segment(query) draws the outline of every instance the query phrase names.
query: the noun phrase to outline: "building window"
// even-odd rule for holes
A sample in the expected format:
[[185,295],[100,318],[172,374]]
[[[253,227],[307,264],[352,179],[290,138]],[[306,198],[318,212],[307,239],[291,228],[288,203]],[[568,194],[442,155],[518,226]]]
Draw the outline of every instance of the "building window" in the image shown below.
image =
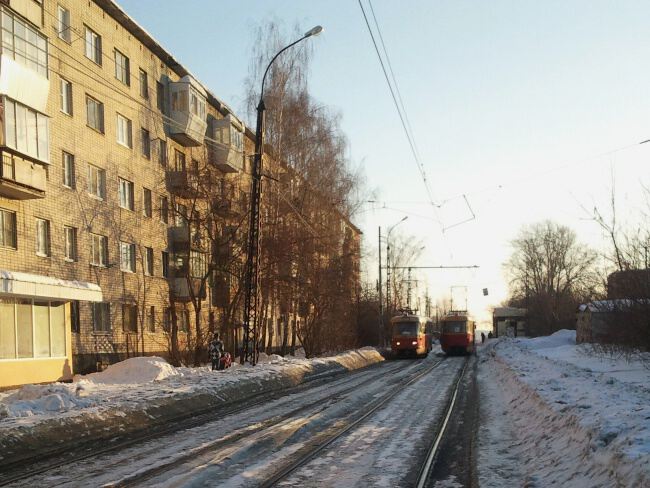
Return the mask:
[[99,168],[93,165],[89,165],[88,180],[88,193],[94,196],[103,200],[105,197],[105,191],[106,175],[105,170]]
[[104,134],[104,105],[97,100],[87,95],[86,97],[87,115],[87,125],[92,128]]
[[108,264],[108,240],[106,236],[95,234],[91,234],[91,259],[90,263],[95,266],[106,267]]
[[205,118],[205,101],[202,96],[200,96],[192,87],[190,90],[190,109],[191,113],[200,118],[203,119]]
[[12,100],[5,98],[5,127],[6,145],[22,153],[36,158],[45,162],[49,162],[49,124],[48,117],[35,111],[30,108]]
[[137,324],[137,320],[138,310],[137,305],[127,304],[122,304],[122,314],[123,332],[137,332],[138,329]]
[[161,166],[166,167],[167,165],[167,142],[164,140],[160,140],[159,143],[159,162]]
[[115,48],[115,77],[120,81],[126,85],[130,87],[130,62],[129,58]]
[[175,171],[185,171],[186,167],[186,163],[185,154],[179,150],[175,149],[174,152],[175,158],[174,156]]
[[37,218],[36,221],[36,255],[44,257],[50,257],[50,223],[48,220]]
[[110,304],[106,302],[96,302],[92,304],[92,314],[93,330],[96,332],[111,332],[110,319]]
[[85,54],[87,58],[88,58],[100,66],[102,63],[102,41],[101,36],[85,25]]
[[153,276],[154,272],[154,262],[153,264],[154,256],[153,249],[149,247],[145,247],[144,260],[144,270],[145,274],[149,276]]
[[69,226],[64,226],[64,247],[65,259],[68,261],[77,261],[77,229],[73,227]]
[[147,72],[141,69],[140,68],[139,73],[140,95],[142,98],[147,99],[149,98],[148,81],[148,77]]
[[160,82],[156,82],[156,89],[157,107],[164,115],[165,111],[165,96],[164,85]]
[[195,278],[204,279],[207,275],[208,264],[207,255],[206,253],[192,250],[190,252],[190,262],[189,260],[190,268],[190,277]]
[[188,225],[187,210],[187,206],[179,203],[174,204],[174,223],[175,227],[185,227]]
[[148,188],[143,188],[143,213],[145,217],[151,218],[152,216],[152,195],[151,190],[147,189]]
[[48,61],[47,40],[34,28],[19,18],[14,16],[6,10],[1,11],[2,21],[1,20],[2,37],[2,54],[11,58],[46,77],[48,76]]
[[59,5],[57,10],[58,14],[58,34],[59,38],[69,43],[71,42],[71,32],[70,11]]
[[117,121],[116,128],[117,138],[117,142],[127,147],[132,148],[132,125],[130,120],[123,116],[117,113]]
[[166,307],[163,311],[163,331],[167,333],[171,331],[171,321],[172,314],[171,307]]
[[135,256],[135,244],[120,242],[120,267],[121,271],[128,272],[135,272],[136,267]]
[[68,115],[73,115],[72,83],[62,78],[60,80],[60,93],[61,111]]
[[62,153],[63,185],[68,188],[74,189],[76,186],[75,169],[74,156],[71,154],[64,151]]
[[151,159],[151,145],[150,134],[148,130],[141,128],[141,148],[143,157],[147,159]]
[[133,211],[134,209],[134,184],[126,179],[119,178],[119,207]]
[[80,333],[80,309],[79,305],[80,305],[79,301],[75,300],[70,302],[71,327],[72,333]]
[[160,219],[163,223],[168,224],[168,201],[167,197],[161,195],[159,203],[160,209]]
[[162,251],[161,255],[162,267],[162,276],[168,279],[169,275],[169,253],[166,251]]
[[0,359],[59,357],[66,357],[66,344],[65,301],[36,301],[29,299],[21,299],[1,298],[0,303],[0,338]]
[[17,249],[17,236],[16,213],[4,209],[0,209],[0,246]]
[[148,331],[153,333],[154,331],[155,333],[155,307],[150,305],[147,309],[146,322],[146,326]]
[[189,328],[189,311],[187,310],[178,310],[177,313],[178,326],[178,330],[182,332],[188,332]]

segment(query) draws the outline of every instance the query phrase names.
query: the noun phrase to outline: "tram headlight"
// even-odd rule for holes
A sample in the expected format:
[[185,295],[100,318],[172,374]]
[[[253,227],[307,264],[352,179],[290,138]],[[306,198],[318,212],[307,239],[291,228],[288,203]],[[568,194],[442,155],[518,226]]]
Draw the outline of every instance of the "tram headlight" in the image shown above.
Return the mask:
[[418,344],[417,341],[412,341],[412,345],[417,345]]
[[399,340],[398,342],[397,340],[396,345],[399,346],[400,344]]

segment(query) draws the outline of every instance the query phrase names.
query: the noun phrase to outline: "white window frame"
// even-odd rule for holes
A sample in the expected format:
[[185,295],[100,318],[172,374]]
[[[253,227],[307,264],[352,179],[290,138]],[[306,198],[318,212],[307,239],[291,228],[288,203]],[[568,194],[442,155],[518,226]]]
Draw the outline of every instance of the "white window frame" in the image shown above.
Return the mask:
[[50,238],[50,221],[46,219],[36,218],[35,233],[36,255],[42,257],[50,257],[51,253]]
[[148,276],[154,276],[154,253],[153,248],[149,247],[145,247],[144,250],[143,260],[144,264],[144,274]]
[[165,196],[160,196],[159,201],[160,221],[166,224],[170,223],[169,222],[169,199]]
[[71,28],[70,11],[58,4],[57,13],[57,18],[58,22],[57,26],[58,32],[58,37],[68,43],[71,43],[72,39],[71,36],[72,32]]
[[143,215],[148,218],[152,218],[152,193],[150,189],[143,187]]
[[126,147],[132,148],[132,124],[131,120],[122,115],[118,113],[116,115],[116,138],[118,143]]
[[104,104],[95,98],[87,94],[86,95],[86,106],[87,126],[103,134],[105,129],[104,124]]
[[91,243],[90,264],[94,266],[101,267],[108,267],[108,238],[102,235],[91,233],[90,235],[91,239]]
[[123,53],[117,49],[114,50],[115,72],[115,77],[125,85],[130,86],[130,59]]
[[17,217],[16,212],[9,210],[0,208],[0,247],[6,248],[17,249]]
[[140,132],[141,138],[140,136],[141,142],[141,152],[142,156],[149,160],[151,159],[151,138],[149,130],[142,127]]
[[88,26],[84,26],[85,32],[84,31],[85,41],[85,56],[92,61],[97,64],[101,66],[102,64],[102,37],[96,32]]
[[121,272],[127,272],[134,273],[136,268],[135,259],[135,244],[120,241],[119,244],[120,268]]
[[5,129],[4,127],[5,144],[19,152],[33,157],[45,162],[49,162],[49,118],[46,116],[20,103],[6,97],[4,97],[4,117]]
[[74,189],[76,188],[76,181],[75,164],[74,155],[66,151],[62,151],[62,160],[63,182],[63,186],[67,188]]
[[77,228],[70,226],[64,226],[64,252],[65,260],[71,262],[75,262],[78,260],[77,247]]
[[134,211],[134,183],[123,178],[119,178],[119,185],[118,189],[119,201],[119,206],[124,209]]
[[139,84],[140,96],[144,99],[149,100],[148,73],[140,67],[139,72]]
[[106,196],[106,171],[103,169],[89,163],[88,168],[89,168],[88,175],[88,188],[87,190],[90,195],[101,200],[104,200]]
[[64,78],[60,78],[60,110],[61,112],[71,116],[73,115],[73,106],[72,87],[72,83]]

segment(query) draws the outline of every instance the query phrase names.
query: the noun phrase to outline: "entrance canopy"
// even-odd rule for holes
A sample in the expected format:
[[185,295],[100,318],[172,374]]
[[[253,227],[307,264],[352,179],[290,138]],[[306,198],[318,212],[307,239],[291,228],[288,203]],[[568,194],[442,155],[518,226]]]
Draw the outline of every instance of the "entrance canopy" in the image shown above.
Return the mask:
[[43,298],[68,301],[73,300],[101,302],[103,298],[101,289],[98,285],[88,282],[69,280],[65,280],[47,276],[16,272],[9,271],[0,269],[0,297],[4,295]]

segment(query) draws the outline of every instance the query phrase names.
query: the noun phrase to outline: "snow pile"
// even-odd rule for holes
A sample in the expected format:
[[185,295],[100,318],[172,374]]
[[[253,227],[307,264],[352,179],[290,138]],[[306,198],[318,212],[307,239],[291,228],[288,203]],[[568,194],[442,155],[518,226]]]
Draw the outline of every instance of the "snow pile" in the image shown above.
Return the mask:
[[93,405],[92,401],[79,395],[76,389],[70,385],[64,384],[54,384],[52,385],[26,385],[2,399],[0,414],[0,419],[2,416],[11,417],[26,417],[50,414],[56,412],[60,412],[77,408],[85,408]]
[[532,339],[498,339],[481,350],[482,365],[480,376],[483,421],[480,436],[480,468],[482,484],[490,486],[517,485],[545,486],[568,483],[572,486],[645,486],[650,479],[650,372],[640,364],[595,356],[589,349],[575,343],[575,331],[559,331],[551,336]]
[[180,372],[161,357],[151,356],[153,357],[135,357],[110,365],[104,371],[83,376],[75,375],[75,381],[86,381],[98,384],[135,384],[148,383],[156,381],[161,381],[171,376],[178,375]]

